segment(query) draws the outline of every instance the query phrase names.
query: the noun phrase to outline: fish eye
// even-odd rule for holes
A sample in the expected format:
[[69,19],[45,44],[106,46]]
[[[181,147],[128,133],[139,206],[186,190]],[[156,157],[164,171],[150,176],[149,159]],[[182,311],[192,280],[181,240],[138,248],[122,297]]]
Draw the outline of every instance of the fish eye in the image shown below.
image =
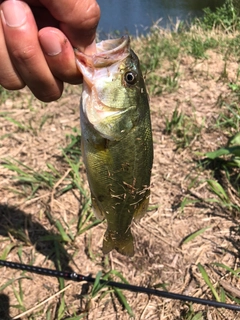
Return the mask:
[[132,71],[128,71],[127,73],[126,71],[124,78],[127,83],[127,84],[132,85],[136,83],[137,79],[137,75],[136,73]]

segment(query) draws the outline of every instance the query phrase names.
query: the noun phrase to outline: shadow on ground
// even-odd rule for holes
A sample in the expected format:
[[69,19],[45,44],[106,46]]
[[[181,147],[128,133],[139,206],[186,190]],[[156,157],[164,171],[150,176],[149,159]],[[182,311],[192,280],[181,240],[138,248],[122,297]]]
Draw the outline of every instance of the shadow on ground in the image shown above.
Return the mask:
[[35,246],[36,250],[45,256],[54,263],[56,269],[66,270],[67,271],[72,272],[72,270],[69,266],[70,257],[59,239],[59,235],[47,230],[39,223],[33,220],[34,219],[31,215],[11,206],[0,204],[0,235],[8,237],[10,233],[13,238],[29,245]]
[[0,294],[0,319],[3,320],[10,320],[11,318],[9,314],[9,298],[8,296],[4,294]]

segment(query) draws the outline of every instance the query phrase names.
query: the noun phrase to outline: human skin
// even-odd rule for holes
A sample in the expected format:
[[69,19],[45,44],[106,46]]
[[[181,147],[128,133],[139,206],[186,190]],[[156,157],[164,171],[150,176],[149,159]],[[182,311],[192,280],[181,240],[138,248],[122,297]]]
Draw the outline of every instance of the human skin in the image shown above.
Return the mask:
[[9,90],[17,90],[27,86],[38,99],[47,102],[56,100],[61,96],[63,89],[63,82],[74,84],[82,83],[82,76],[76,66],[75,60],[74,47],[87,54],[94,54],[96,50],[95,39],[96,28],[100,17],[100,10],[96,0],[28,0],[24,1],[12,0],[0,1],[1,18],[0,29],[0,85]]

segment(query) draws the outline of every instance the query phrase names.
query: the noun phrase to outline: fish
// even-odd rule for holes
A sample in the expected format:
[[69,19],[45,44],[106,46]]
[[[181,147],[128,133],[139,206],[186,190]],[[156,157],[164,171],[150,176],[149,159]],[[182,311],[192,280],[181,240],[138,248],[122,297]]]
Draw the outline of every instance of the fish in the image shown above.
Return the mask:
[[93,210],[98,219],[107,219],[107,229],[104,236],[102,250],[105,255],[114,249],[121,254],[130,257],[134,255],[134,246],[131,228],[132,223],[142,217],[146,212],[148,207],[150,194],[150,183],[153,158],[153,145],[149,103],[148,96],[140,66],[139,59],[130,46],[130,39],[127,35],[120,38],[104,40],[96,44],[96,53],[90,57],[79,51],[75,52],[77,65],[83,76],[83,86],[80,107],[81,139],[82,156],[86,169],[87,177],[90,190]]

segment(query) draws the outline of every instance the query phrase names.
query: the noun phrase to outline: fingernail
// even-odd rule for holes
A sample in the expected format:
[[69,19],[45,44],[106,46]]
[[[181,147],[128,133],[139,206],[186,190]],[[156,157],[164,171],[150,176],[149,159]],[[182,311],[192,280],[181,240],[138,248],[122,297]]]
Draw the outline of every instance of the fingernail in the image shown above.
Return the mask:
[[62,50],[61,44],[61,40],[56,32],[52,31],[48,31],[48,33],[44,33],[44,35],[41,35],[40,33],[39,39],[42,47],[46,55],[53,56],[60,54]]
[[1,8],[2,9],[1,12],[3,19],[8,26],[11,27],[19,27],[25,23],[26,19],[26,7],[24,3],[20,1],[12,0],[11,2],[10,0],[2,3]]

